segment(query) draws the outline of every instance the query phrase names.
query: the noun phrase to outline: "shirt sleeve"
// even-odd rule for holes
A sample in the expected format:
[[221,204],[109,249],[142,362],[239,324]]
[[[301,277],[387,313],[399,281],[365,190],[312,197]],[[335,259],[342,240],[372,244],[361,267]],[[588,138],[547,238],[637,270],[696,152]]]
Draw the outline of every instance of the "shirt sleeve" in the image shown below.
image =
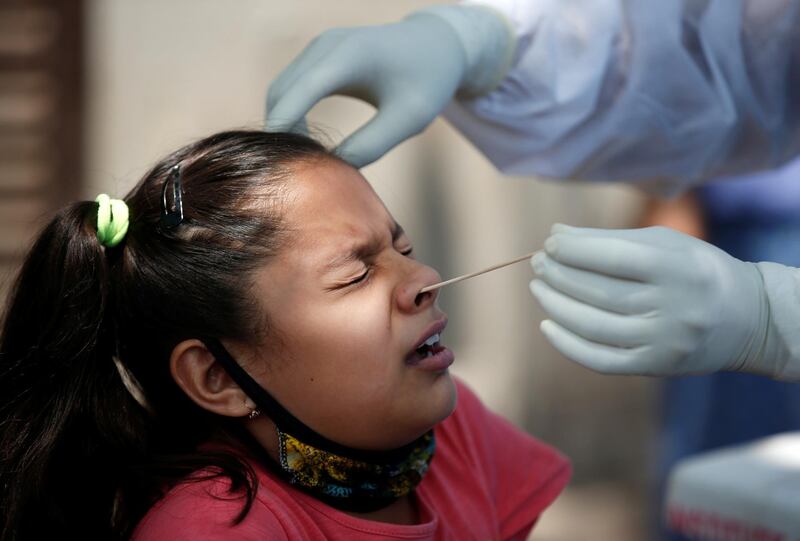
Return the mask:
[[218,478],[213,480],[185,483],[173,489],[149,511],[139,524],[131,537],[132,541],[158,541],[167,539],[175,541],[220,541],[225,540],[240,541],[289,540],[278,519],[273,515],[256,500],[243,521],[238,524],[232,523],[244,506],[244,498],[229,493],[230,481]]
[[777,167],[800,152],[800,27],[800,0],[714,0],[679,2],[655,2],[648,0],[479,0],[507,17],[516,31],[518,43],[512,68],[500,86],[479,99],[453,101],[444,116],[500,169],[509,174],[536,174],[544,177],[637,182],[661,192],[674,193],[703,180]]
[[517,428],[504,418],[487,409],[469,388],[459,381],[458,396],[458,408],[463,410],[458,418],[463,430],[474,443],[463,448],[474,448],[476,452],[471,458],[487,477],[487,482],[495,497],[495,506],[499,523],[500,539],[507,540],[525,539],[541,513],[551,504],[566,485],[571,475],[571,468],[568,460],[556,450]]

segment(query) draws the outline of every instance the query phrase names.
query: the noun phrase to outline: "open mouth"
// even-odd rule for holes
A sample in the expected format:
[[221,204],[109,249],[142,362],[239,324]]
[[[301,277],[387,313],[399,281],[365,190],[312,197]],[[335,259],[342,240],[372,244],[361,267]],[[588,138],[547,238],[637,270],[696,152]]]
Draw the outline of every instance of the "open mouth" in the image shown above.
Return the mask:
[[432,356],[444,349],[440,344],[440,337],[439,333],[436,333],[431,336],[411,354],[409,360],[413,362],[419,360]]
[[447,318],[445,317],[432,323],[423,331],[414,348],[406,357],[406,361],[408,364],[420,366],[434,365],[443,359],[439,359],[444,352],[446,357],[453,355],[441,342],[441,334],[447,326]]

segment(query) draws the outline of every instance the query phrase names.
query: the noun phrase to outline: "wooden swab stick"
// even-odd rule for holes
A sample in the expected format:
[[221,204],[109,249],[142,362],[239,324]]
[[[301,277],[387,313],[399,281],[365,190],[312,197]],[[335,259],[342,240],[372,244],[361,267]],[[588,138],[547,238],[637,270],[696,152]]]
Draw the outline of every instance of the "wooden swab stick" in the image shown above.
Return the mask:
[[536,251],[519,257],[512,260],[494,265],[482,270],[468,274],[460,276],[422,288],[419,292],[420,294],[440,288],[446,285],[448,285],[468,279],[494,270],[531,258],[535,254],[539,252]]

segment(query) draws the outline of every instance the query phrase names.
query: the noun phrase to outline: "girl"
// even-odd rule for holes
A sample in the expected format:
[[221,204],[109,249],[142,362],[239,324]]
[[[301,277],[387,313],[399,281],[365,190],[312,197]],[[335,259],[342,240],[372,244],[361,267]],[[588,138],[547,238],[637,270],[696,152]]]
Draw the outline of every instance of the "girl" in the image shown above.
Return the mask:
[[491,413],[447,370],[455,357],[440,339],[448,320],[436,305],[436,293],[419,294],[419,289],[440,279],[435,271],[413,259],[410,241],[360,173],[310,139],[294,134],[233,131],[215,135],[176,151],[153,168],[123,201],[80,202],[63,209],[41,233],[24,264],[10,300],[0,340],[1,540],[58,537],[158,539],[436,539],[524,539],[541,512],[566,484],[570,468],[561,456]]

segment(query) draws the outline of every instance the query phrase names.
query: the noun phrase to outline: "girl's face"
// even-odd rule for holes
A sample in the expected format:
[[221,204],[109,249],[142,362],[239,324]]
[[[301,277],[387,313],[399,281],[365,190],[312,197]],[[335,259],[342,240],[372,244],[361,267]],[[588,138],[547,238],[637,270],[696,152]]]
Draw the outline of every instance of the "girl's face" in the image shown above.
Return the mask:
[[447,368],[454,358],[449,349],[434,346],[435,355],[424,358],[414,350],[431,335],[442,332],[447,317],[436,305],[436,292],[417,295],[421,288],[441,280],[437,272],[413,259],[411,243],[366,180],[353,167],[329,159],[296,167],[283,211],[290,237],[284,250],[256,273],[255,290],[273,327],[266,332],[276,337],[280,345],[263,352],[248,368],[255,379],[299,419],[323,435],[348,446],[366,449],[391,449],[412,441],[451,413],[455,403],[455,388]]

